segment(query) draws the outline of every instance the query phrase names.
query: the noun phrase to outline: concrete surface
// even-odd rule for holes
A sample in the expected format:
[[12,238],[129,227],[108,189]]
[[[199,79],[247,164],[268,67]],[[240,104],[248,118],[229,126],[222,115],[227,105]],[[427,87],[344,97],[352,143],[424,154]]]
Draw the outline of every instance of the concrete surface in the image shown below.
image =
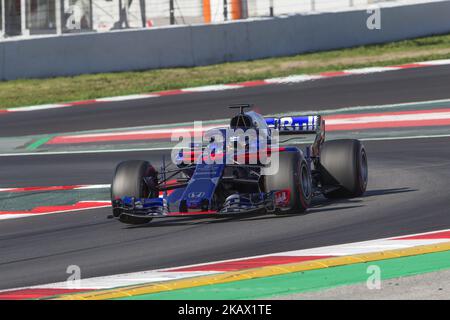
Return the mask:
[[343,286],[315,292],[296,294],[271,298],[275,300],[281,299],[292,300],[386,300],[450,300],[450,270],[443,271],[433,272],[413,276],[389,279],[381,282],[381,288],[369,290],[365,283],[361,283],[353,285]]

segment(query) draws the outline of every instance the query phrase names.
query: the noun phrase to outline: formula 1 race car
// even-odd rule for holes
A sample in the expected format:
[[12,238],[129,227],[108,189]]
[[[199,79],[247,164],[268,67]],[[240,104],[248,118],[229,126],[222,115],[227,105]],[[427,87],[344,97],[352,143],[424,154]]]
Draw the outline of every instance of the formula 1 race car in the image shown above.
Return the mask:
[[[225,216],[255,212],[279,214],[297,214],[307,211],[313,197],[323,195],[327,198],[345,198],[361,196],[366,190],[368,175],[367,155],[363,144],[358,140],[348,139],[325,141],[325,121],[318,115],[304,116],[264,117],[253,111],[244,112],[246,108],[252,105],[243,104],[230,106],[232,108],[240,108],[239,113],[231,119],[229,127],[208,130],[202,138],[201,143],[197,143],[193,137],[186,146],[174,152],[176,158],[167,166],[165,158],[159,171],[147,161],[138,160],[124,161],[117,166],[111,187],[113,216],[124,223],[133,224],[149,223],[153,218],[199,216]],[[314,142],[303,151],[295,146],[287,146],[278,138],[287,135],[315,135]],[[261,154],[266,155],[267,159],[262,159]]]

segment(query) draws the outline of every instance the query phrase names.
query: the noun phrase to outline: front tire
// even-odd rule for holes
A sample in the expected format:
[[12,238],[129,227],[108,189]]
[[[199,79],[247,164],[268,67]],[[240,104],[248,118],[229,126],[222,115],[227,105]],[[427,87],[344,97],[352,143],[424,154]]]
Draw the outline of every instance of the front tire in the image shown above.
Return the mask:
[[274,175],[265,176],[266,191],[279,190],[289,190],[290,194],[290,205],[288,210],[281,210],[275,213],[280,214],[292,214],[305,212],[310,205],[312,197],[312,188],[310,171],[304,158],[300,150],[296,152],[279,152],[279,171]]
[[367,155],[364,146],[359,140],[351,139],[343,139],[339,140],[326,141],[322,146],[320,154],[320,171],[323,185],[325,189],[330,189],[334,191],[324,193],[325,197],[330,198],[348,198],[361,196],[366,190],[368,179],[368,174]]
[[[145,198],[158,196],[157,192],[147,185],[144,179],[149,177],[148,181],[156,186],[157,180],[157,176],[156,171],[149,162],[140,160],[131,160],[119,163],[116,169],[111,187],[111,197],[112,201],[125,197]],[[149,222],[153,219],[144,217],[137,219],[141,223]],[[121,213],[113,208],[113,215],[117,217]],[[128,223],[132,223],[135,221],[128,221],[131,220],[124,217],[124,222]]]

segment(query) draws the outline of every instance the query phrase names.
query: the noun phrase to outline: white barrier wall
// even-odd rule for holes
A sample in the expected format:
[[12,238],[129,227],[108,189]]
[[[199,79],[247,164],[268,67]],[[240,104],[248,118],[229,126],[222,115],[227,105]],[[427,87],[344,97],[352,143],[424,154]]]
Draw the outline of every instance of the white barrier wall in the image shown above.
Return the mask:
[[249,20],[220,24],[164,27],[147,30],[116,31],[105,33],[73,34],[56,37],[36,38],[24,40],[8,40],[0,43],[0,79],[5,80],[21,78],[63,76],[90,73],[136,70],[180,66],[192,66],[296,54],[304,52],[325,50],[398,40],[416,37],[450,32],[450,1],[412,5],[385,7],[381,9],[381,30],[370,30],[365,26],[369,15],[365,10],[355,11],[291,16],[283,18],[273,18]]

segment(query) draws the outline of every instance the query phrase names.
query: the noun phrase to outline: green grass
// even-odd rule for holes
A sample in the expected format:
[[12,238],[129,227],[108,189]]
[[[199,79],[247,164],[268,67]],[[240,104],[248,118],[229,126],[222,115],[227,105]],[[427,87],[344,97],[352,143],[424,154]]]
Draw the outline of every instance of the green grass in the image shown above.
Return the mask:
[[295,74],[307,74],[328,71],[336,71],[351,68],[401,64],[418,61],[450,58],[450,34],[403,41],[386,44],[365,46],[353,48],[315,53],[310,53],[287,57],[265,59],[243,62],[227,63],[202,67],[184,68],[171,68],[155,70],[128,72],[109,73],[45,79],[24,79],[0,82],[0,108],[82,100],[112,96],[132,94],[205,85],[228,83],[277,77]]

